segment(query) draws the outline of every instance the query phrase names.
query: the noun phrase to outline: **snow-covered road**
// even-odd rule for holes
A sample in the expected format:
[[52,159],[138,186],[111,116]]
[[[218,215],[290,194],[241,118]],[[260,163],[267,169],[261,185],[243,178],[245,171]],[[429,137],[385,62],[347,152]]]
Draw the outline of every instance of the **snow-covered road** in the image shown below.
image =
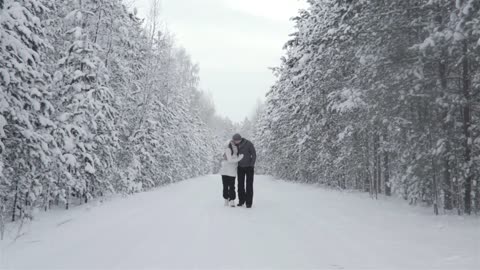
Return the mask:
[[58,210],[42,214],[27,228],[27,232],[14,243],[9,239],[0,243],[0,269],[224,269],[228,268],[257,269],[470,269],[480,269],[480,224],[478,218],[464,218],[456,216],[433,216],[430,209],[409,206],[395,199],[373,201],[366,194],[331,191],[312,186],[275,181],[269,177],[257,176],[255,184],[255,203],[253,209],[223,207],[220,176],[205,176],[126,198],[116,198],[102,204],[81,206],[70,211]]

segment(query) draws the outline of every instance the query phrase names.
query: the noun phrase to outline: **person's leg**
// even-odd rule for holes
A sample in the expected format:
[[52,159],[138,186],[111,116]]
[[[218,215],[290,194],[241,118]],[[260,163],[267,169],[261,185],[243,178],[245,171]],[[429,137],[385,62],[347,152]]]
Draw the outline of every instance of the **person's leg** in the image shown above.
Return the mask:
[[229,199],[229,189],[228,191],[229,185],[229,181],[228,176],[222,176],[223,190],[223,198],[227,200]]
[[254,178],[254,169],[253,167],[249,167],[247,170],[246,175],[246,205],[247,207],[251,207],[253,203],[253,198],[254,192],[253,188]]
[[237,205],[242,206],[245,202],[246,198],[244,197],[246,196],[245,191],[245,180],[246,172],[245,168],[238,167],[238,192],[239,204]]
[[236,198],[235,183],[235,179],[236,181],[235,177],[230,177],[229,180],[229,199],[230,201],[234,201]]

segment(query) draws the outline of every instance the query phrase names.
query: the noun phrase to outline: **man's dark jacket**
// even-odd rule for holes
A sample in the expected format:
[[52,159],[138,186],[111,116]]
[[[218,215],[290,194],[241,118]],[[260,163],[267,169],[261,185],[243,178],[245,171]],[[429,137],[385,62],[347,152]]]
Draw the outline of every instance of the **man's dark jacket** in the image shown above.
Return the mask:
[[254,146],[253,143],[246,139],[242,139],[242,140],[237,146],[239,151],[238,152],[239,155],[242,154],[244,155],[243,159],[239,162],[238,166],[243,168],[246,167],[255,167],[256,157],[256,151]]

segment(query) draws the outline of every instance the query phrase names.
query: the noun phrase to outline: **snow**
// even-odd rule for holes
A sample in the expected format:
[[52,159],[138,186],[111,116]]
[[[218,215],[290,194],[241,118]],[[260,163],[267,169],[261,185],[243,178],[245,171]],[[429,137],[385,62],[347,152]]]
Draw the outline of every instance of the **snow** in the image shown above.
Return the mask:
[[71,152],[75,150],[76,146],[74,139],[75,138],[69,137],[64,137],[64,149],[69,152]]
[[40,112],[41,106],[40,102],[38,102],[38,101],[34,99],[30,99],[30,102],[34,110],[38,112],[39,110]]
[[464,0],[456,0],[456,8],[459,9],[461,8],[463,1]]
[[[345,88],[340,91],[331,93],[328,98],[330,99],[330,108],[337,111],[342,112],[346,112],[351,111],[357,108],[361,108],[366,106],[366,103],[363,101],[361,91],[357,89]],[[340,100],[335,100],[339,98]]]
[[55,125],[55,123],[48,118],[41,115],[38,116],[40,124],[45,127],[54,127]]
[[4,83],[4,85],[9,85],[10,83],[10,77],[9,73],[7,69],[0,69],[0,75],[2,76]]
[[62,122],[66,122],[72,115],[71,113],[62,113],[57,119]]
[[54,82],[58,82],[62,80],[63,79],[63,75],[62,72],[58,71],[57,70],[54,74],[53,79]]
[[462,10],[462,13],[467,16],[471,13],[470,12],[473,8],[473,1],[471,0],[467,2],[464,6]]
[[86,172],[91,174],[94,175],[96,171],[94,167],[89,163],[87,163],[85,167],[85,170]]
[[6,138],[6,134],[5,133],[4,128],[8,123],[4,117],[0,113],[0,138]]
[[74,10],[70,12],[64,17],[66,18],[63,18],[67,21],[72,21],[74,20],[77,13],[79,13],[79,11],[78,10]]
[[70,154],[66,154],[64,155],[65,163],[66,164],[70,166],[75,167],[77,162],[76,163],[76,159],[74,155]]
[[257,176],[255,184],[255,203],[253,209],[223,207],[220,176],[207,176],[190,180],[126,198],[111,198],[102,203],[96,202],[78,207],[70,211],[56,210],[38,215],[36,220],[25,227],[25,233],[12,243],[17,231],[9,227],[8,239],[0,243],[0,269],[224,269],[447,269],[480,269],[480,222],[479,218],[444,215],[434,216],[430,209],[410,206],[396,199],[373,200],[363,193],[352,193],[327,190],[314,186],[277,181],[265,176]]
[[305,68],[306,64],[311,60],[312,56],[311,54],[305,54],[299,59],[298,64],[300,68]]
[[423,41],[424,42],[418,45],[418,46],[420,50],[421,51],[425,51],[427,49],[435,46],[435,44],[434,40],[430,37],[427,38]]

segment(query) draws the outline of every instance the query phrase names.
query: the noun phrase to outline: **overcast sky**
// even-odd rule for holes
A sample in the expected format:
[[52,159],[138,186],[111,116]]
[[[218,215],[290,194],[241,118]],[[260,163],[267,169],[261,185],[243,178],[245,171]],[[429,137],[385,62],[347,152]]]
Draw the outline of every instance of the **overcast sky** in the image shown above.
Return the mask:
[[[167,25],[169,30],[174,33],[179,44],[186,48],[195,63],[199,63],[202,89],[211,93],[219,115],[227,116],[234,121],[240,121],[251,114],[254,109],[258,99],[263,99],[275,79],[268,68],[278,66],[280,58],[283,54],[282,48],[293,28],[293,23],[289,19],[297,14],[297,10],[305,6],[304,0],[163,0],[161,17]],[[151,0],[136,0],[134,5],[138,8],[140,17],[146,17]]]

